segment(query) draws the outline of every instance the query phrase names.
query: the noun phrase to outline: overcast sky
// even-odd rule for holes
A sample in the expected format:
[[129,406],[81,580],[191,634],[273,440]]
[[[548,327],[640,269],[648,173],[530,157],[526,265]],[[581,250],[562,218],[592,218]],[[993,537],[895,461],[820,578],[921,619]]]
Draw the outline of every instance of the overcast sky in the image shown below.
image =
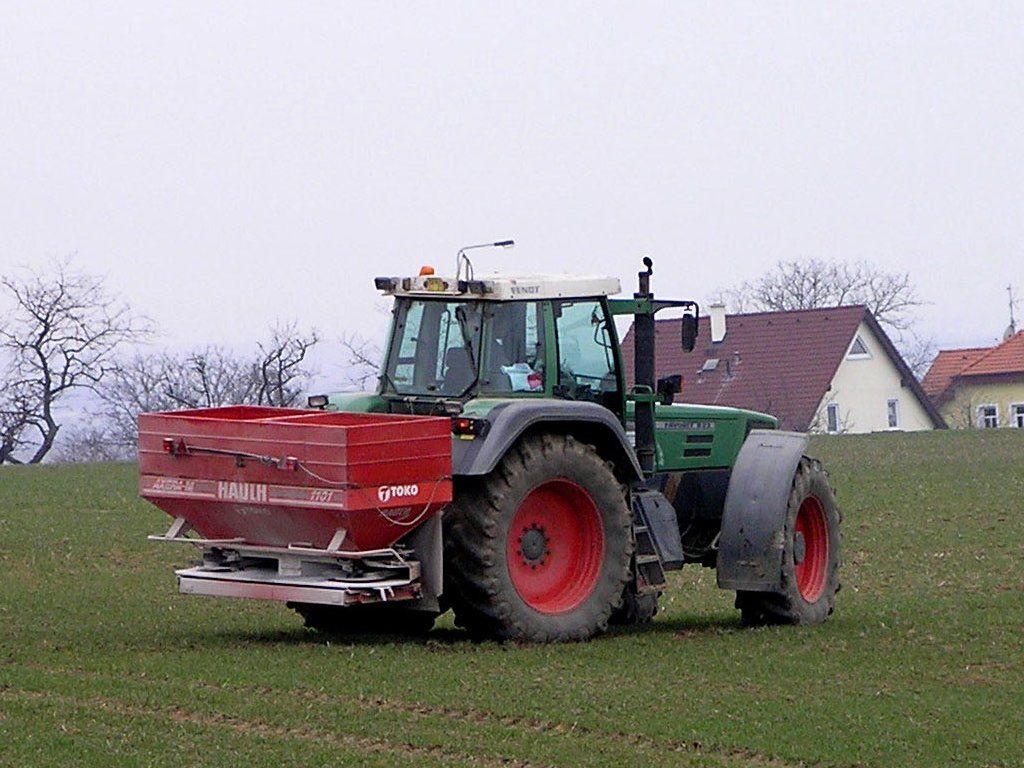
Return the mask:
[[386,324],[371,282],[374,275],[414,273],[423,262],[449,270],[458,246],[513,236],[517,249],[479,254],[476,271],[574,271],[617,275],[630,291],[641,254],[656,259],[655,289],[661,296],[705,300],[715,290],[758,275],[781,258],[869,259],[890,270],[909,272],[924,300],[919,329],[944,346],[995,342],[1007,325],[1007,283],[1024,295],[1024,4],[1003,4],[571,4],[183,3],[164,5],[5,3],[0,12],[0,271],[75,252],[79,268],[108,275],[110,285],[160,325],[166,344],[247,344],[278,317],[317,326],[330,342],[347,329],[377,338]]

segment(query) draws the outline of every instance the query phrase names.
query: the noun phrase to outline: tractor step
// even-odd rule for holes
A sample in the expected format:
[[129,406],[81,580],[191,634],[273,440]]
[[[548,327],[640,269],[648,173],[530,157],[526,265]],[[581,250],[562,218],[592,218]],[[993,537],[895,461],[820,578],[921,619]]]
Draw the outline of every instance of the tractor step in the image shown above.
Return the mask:
[[682,567],[684,559],[675,508],[658,490],[643,489],[633,492],[634,530],[643,532],[637,539],[637,555],[656,555],[662,568],[666,570],[675,570]]
[[666,584],[665,573],[655,547],[653,539],[648,528],[643,525],[635,525],[634,529],[635,545],[634,563],[638,592],[642,593],[661,590]]
[[648,489],[633,492],[633,507],[635,550],[633,561],[634,576],[638,593],[647,593],[661,591],[666,585],[665,571],[681,568],[683,563],[683,554],[674,507],[660,492]]

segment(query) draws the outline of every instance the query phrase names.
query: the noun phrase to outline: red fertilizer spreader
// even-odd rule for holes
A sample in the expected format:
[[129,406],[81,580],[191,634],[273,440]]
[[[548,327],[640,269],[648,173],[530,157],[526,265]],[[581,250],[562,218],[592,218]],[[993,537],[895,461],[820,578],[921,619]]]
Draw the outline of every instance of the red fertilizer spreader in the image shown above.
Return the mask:
[[[302,604],[334,605],[420,598],[424,582],[440,588],[440,521],[437,512],[452,500],[450,418],[243,406],[142,414],[139,418],[140,494],[175,519],[167,533],[152,540],[190,543],[202,551],[202,564],[176,572],[182,593],[279,600]],[[414,550],[436,553],[429,563],[409,557]]]

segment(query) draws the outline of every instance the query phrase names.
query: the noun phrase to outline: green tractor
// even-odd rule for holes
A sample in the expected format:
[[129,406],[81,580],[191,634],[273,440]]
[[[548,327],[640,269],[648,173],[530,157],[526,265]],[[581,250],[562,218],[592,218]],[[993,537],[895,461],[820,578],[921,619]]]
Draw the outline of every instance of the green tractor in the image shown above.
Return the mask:
[[[682,381],[673,375],[655,382],[655,313],[670,307],[681,313],[679,343],[687,351],[696,347],[698,308],[694,302],[656,300],[650,290],[652,264],[647,258],[633,298],[611,298],[621,290],[616,279],[597,277],[476,278],[463,251],[454,278],[439,277],[426,267],[416,277],[381,277],[375,285],[395,300],[391,332],[376,393],[310,397],[310,409],[233,406],[139,415],[140,493],[175,520],[158,541],[191,545],[202,551],[199,563],[175,572],[184,594],[280,601],[295,609],[311,628],[332,632],[423,632],[448,608],[474,637],[548,642],[585,639],[616,623],[641,623],[654,617],[668,571],[690,564],[716,568],[719,586],[736,592],[736,605],[747,623],[818,623],[833,611],[840,559],[840,515],[826,474],[818,462],[806,456],[807,435],[777,430],[772,416],[739,409],[673,403]],[[614,318],[622,314],[634,317],[634,385],[628,386]]]
[[[357,620],[356,612],[387,620],[397,628],[427,628],[442,610],[453,609],[456,623],[478,637],[546,642],[585,639],[613,624],[650,621],[666,584],[665,572],[690,564],[716,568],[719,587],[736,592],[736,605],[746,623],[819,624],[833,611],[840,561],[840,511],[821,463],[806,456],[807,435],[778,430],[773,416],[741,409],[673,403],[682,383],[677,375],[655,381],[655,313],[670,307],[681,313],[679,344],[689,352],[697,343],[698,305],[691,301],[657,301],[649,288],[653,265],[648,258],[632,298],[612,298],[621,290],[617,279],[596,277],[477,277],[463,250],[454,278],[437,276],[427,267],[414,277],[377,277],[376,288],[394,298],[392,326],[376,393],[310,397],[310,405],[328,411],[449,417],[452,431],[452,501],[444,508],[436,534],[408,539],[431,584],[409,606],[364,606],[354,609],[291,601],[310,626],[329,630]],[[614,318],[633,315],[635,384],[628,386]]]

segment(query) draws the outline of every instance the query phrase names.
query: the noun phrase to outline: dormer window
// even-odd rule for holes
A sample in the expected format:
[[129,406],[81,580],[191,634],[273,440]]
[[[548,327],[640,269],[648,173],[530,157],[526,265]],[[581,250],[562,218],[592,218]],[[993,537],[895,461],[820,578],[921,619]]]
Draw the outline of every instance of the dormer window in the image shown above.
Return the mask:
[[847,357],[851,359],[869,359],[871,354],[866,345],[858,334],[854,339],[849,351]]

